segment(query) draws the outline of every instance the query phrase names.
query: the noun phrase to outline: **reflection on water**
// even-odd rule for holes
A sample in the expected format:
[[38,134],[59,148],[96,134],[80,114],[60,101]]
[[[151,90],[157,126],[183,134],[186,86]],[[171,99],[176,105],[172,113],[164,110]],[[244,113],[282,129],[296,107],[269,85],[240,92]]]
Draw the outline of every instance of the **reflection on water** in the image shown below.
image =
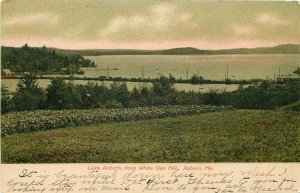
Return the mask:
[[[212,89],[215,89],[229,91],[233,91],[237,89],[239,85],[235,85],[215,84],[206,84],[200,85],[184,84],[180,84],[176,83],[174,86],[176,90],[183,91],[184,91],[207,92]],[[19,80],[15,79],[3,79],[2,82],[2,87],[6,87],[10,92],[14,92],[16,90],[17,84]],[[96,83],[100,85],[103,84],[107,86],[109,86],[114,82],[110,81],[93,81],[77,80],[73,80],[74,84],[86,84],[89,82]],[[132,82],[126,82],[127,86],[129,90],[133,90],[134,86],[138,88],[144,86],[151,87],[152,83]],[[48,79],[39,79],[38,82],[39,86],[45,88],[50,84],[50,80]]]
[[[161,75],[167,75],[172,74],[176,79],[180,78],[184,79],[189,78],[194,74],[202,76],[206,79],[215,80],[224,80],[225,74],[228,65],[229,78],[238,80],[245,79],[274,79],[274,74],[278,75],[279,66],[280,66],[281,74],[290,74],[299,66],[300,56],[295,54],[287,55],[283,54],[261,55],[250,54],[252,55],[179,55],[175,56],[169,55],[132,55],[94,56],[86,57],[96,62],[99,67],[85,69],[85,75],[73,75],[80,77],[95,77],[104,76],[117,77],[136,78],[144,76],[144,78],[155,78]],[[204,92],[214,89],[230,91],[235,91],[239,85],[209,84],[200,85],[182,84],[175,84],[175,88],[178,90]],[[8,88],[9,91],[15,91],[18,80],[2,80],[2,85]],[[135,87],[139,87],[144,85],[151,86],[151,83],[145,83],[127,82],[128,89],[131,90]],[[40,79],[42,80],[38,80],[40,86],[45,88],[50,84],[50,80]],[[79,84],[85,84],[89,81],[79,80],[75,80],[74,83]],[[109,81],[104,81],[103,84],[108,86],[113,82]],[[102,81],[90,81],[100,84],[102,84]]]
[[251,54],[249,55],[170,55],[130,55],[108,56],[90,56],[86,57],[96,62],[99,67],[92,69],[87,69],[84,76],[91,77],[96,77],[103,76],[135,78],[141,77],[144,75],[145,78],[154,78],[160,75],[167,75],[171,74],[178,78],[186,79],[187,74],[189,78],[194,74],[202,75],[205,79],[218,80],[224,80],[226,71],[228,65],[229,75],[229,79],[264,79],[269,78],[273,79],[274,75],[274,71],[278,76],[279,66],[280,66],[282,74],[291,74],[298,66],[299,68],[300,55],[293,54],[289,55],[282,54],[260,55]]

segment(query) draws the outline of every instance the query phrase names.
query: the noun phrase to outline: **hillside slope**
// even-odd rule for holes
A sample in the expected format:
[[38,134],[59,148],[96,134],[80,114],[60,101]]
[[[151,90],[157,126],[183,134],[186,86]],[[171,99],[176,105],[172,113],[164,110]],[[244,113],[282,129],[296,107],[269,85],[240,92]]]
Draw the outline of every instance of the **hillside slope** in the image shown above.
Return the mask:
[[[206,54],[210,55],[225,54],[300,54],[300,44],[287,44],[283,45],[280,45],[272,47],[250,48],[225,49],[219,50],[204,50],[191,47],[182,47],[169,49],[159,50],[145,50],[123,49],[95,49],[73,50],[66,49],[50,48],[50,49],[54,50],[58,53],[66,55],[71,55],[78,54],[82,56],[86,56],[109,55],[193,55]],[[8,49],[13,49],[10,47],[2,47],[2,52]]]
[[115,162],[197,162],[277,162],[300,161],[300,116],[299,112],[251,110],[231,110],[233,111],[207,113],[198,115],[174,117],[141,121],[135,121],[119,123],[102,124],[91,126],[85,126],[77,128],[68,128],[22,134],[16,134],[2,138],[2,162],[7,163],[42,163],[89,162],[93,163],[102,162],[110,163]]
[[160,50],[136,50],[120,49],[114,50],[115,49],[108,50],[110,49],[101,50],[103,49],[83,50],[65,50],[57,49],[58,52],[65,53],[69,53],[78,54],[86,56],[109,55],[190,55],[207,54],[211,55],[224,54],[300,54],[300,44],[286,44],[284,45],[280,45],[273,47],[250,48],[227,49],[217,50],[204,50],[198,49],[191,47],[185,47],[168,49]]

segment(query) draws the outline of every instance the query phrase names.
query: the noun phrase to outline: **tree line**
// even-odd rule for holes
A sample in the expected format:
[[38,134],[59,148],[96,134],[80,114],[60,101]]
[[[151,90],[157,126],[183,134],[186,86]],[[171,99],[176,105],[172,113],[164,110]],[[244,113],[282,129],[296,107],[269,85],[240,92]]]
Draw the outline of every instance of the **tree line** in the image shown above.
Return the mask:
[[92,67],[96,66],[95,62],[88,59],[84,59],[81,55],[77,54],[68,54],[64,55],[56,53],[55,49],[46,48],[45,46],[41,48],[31,48],[26,44],[20,48],[5,47],[1,47],[1,69],[6,68],[10,69],[11,71],[18,72],[60,72],[64,69],[68,73],[77,73],[80,67]]
[[85,85],[74,84],[72,81],[67,82],[60,78],[53,78],[49,86],[45,89],[39,87],[37,81],[33,75],[26,75],[18,82],[16,91],[9,95],[6,90],[2,88],[1,100],[2,104],[1,112],[6,113],[12,111],[27,111],[41,109],[53,109],[57,110],[64,109],[80,109],[103,108],[131,108],[145,106],[174,105],[230,105],[237,108],[252,109],[272,109],[295,102],[300,99],[299,84],[274,84],[267,81],[246,86],[239,86],[238,91],[228,92],[217,90],[210,90],[208,93],[179,91],[175,90],[174,86],[174,82],[167,77],[162,76],[150,86],[136,87],[130,92],[125,82],[114,82],[109,86],[102,84],[97,84],[89,82]]

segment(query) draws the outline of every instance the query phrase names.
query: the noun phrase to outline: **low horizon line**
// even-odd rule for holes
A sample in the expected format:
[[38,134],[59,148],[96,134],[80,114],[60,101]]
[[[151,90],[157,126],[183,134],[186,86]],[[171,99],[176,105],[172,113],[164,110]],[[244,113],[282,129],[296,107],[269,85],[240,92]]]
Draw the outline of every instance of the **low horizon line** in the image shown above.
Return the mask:
[[279,46],[288,45],[300,45],[300,43],[289,43],[277,44],[273,46],[268,46],[250,47],[236,47],[217,49],[206,49],[190,46],[179,47],[175,47],[160,49],[142,49],[136,48],[138,49],[130,48],[88,48],[78,49],[66,48],[52,47],[47,47],[46,45],[40,46],[30,46],[30,44],[29,43],[25,43],[24,45],[18,47],[18,46],[5,45],[1,45],[1,47],[5,47],[20,48],[27,44],[29,47],[36,48],[41,48],[45,46],[47,48],[50,48],[64,50],[72,50],[76,51],[85,50],[127,50],[146,51],[152,51],[167,50],[181,48],[191,48],[199,50],[217,51],[222,50],[242,49],[249,49],[266,48],[271,48]]

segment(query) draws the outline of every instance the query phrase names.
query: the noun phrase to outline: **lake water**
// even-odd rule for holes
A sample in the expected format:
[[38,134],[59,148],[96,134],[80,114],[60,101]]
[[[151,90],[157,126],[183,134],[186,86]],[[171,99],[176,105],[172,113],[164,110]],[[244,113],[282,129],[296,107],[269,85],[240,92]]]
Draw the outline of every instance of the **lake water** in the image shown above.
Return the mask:
[[[103,56],[86,56],[85,58],[95,61],[98,67],[94,69],[87,69],[84,76],[91,77],[108,76],[108,72],[110,77],[124,77],[133,78],[142,77],[142,71],[144,71],[144,78],[154,78],[160,75],[167,75],[171,74],[178,78],[186,79],[187,73],[189,78],[194,74],[202,75],[205,79],[220,80],[224,80],[226,71],[228,65],[229,77],[231,79],[274,79],[274,72],[278,75],[280,66],[281,74],[291,74],[296,68],[300,66],[300,55],[282,55],[278,54],[276,55],[174,55],[135,55]],[[118,70],[108,70],[108,66],[111,69],[117,68]]]
[[[176,90],[183,91],[184,91],[207,92],[212,89],[223,90],[228,91],[228,92],[236,90],[238,87],[238,85],[234,85],[216,84],[205,84],[201,85],[183,84],[175,84],[174,86]],[[15,79],[2,79],[2,87],[6,87],[10,92],[14,92],[16,90],[17,84],[19,80]],[[129,90],[133,90],[134,87],[140,88],[138,87],[144,86],[151,87],[151,83],[131,82],[127,82],[127,86]],[[45,88],[50,84],[50,80],[48,79],[40,79],[39,78],[38,83],[40,87]],[[112,81],[89,81],[94,83],[98,83],[98,85],[104,84],[104,85],[108,86],[112,84]],[[88,81],[82,80],[74,80],[73,83],[76,84],[87,84]]]
[[[286,75],[290,74],[298,67],[300,67],[300,55],[179,55],[175,56],[167,55],[123,55],[115,56],[92,56],[86,57],[96,62],[99,67],[85,69],[85,75],[74,75],[81,77],[94,77],[105,76],[116,77],[139,78],[144,74],[144,78],[154,78],[163,75],[168,76],[170,73],[177,78],[186,79],[187,74],[189,78],[194,74],[202,75],[205,79],[218,80],[224,80],[226,71],[228,65],[229,77],[231,79],[274,79],[274,72],[278,75],[280,65],[280,73]],[[179,84],[175,84],[175,88],[178,90],[207,92],[211,89],[216,89],[230,91],[236,90],[238,85],[213,84],[203,85]],[[7,87],[11,92],[15,91],[18,80],[8,79],[2,81],[2,86]],[[146,85],[150,86],[151,84],[128,82],[127,85],[130,91],[136,86]],[[38,80],[40,86],[45,88],[50,84],[50,80]],[[73,83],[80,84],[86,84],[87,81],[77,80]],[[104,85],[110,85],[111,81],[105,81]],[[101,85],[101,81],[90,81],[93,82],[97,82]],[[119,70],[111,70],[116,68]],[[108,71],[108,66],[110,70]]]

